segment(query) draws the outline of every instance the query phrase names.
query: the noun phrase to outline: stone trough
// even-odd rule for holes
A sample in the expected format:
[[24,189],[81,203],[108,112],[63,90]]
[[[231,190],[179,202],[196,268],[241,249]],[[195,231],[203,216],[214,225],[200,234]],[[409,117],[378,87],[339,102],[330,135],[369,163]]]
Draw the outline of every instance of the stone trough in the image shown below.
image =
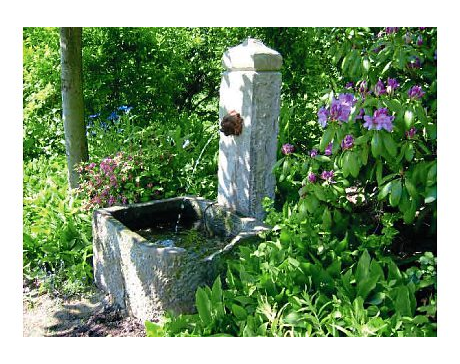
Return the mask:
[[[196,197],[179,197],[175,198],[123,206],[117,206],[95,210],[93,217],[93,258],[95,281],[97,286],[110,295],[114,303],[121,308],[126,310],[130,315],[143,320],[151,320],[160,316],[168,309],[176,313],[189,313],[194,311],[195,293],[198,287],[206,284],[211,285],[219,273],[219,265],[237,244],[246,243],[257,238],[259,233],[269,228],[254,218],[243,217],[211,201]],[[191,230],[202,230],[212,237],[221,237],[221,245],[208,246],[198,254],[180,246],[171,246],[155,243],[140,235],[144,231],[165,224],[172,226],[180,224]]]

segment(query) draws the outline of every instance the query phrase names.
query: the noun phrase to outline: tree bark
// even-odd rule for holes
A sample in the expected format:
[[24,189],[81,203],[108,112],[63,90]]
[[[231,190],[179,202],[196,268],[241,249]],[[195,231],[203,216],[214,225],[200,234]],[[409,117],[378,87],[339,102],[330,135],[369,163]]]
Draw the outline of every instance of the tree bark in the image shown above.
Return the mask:
[[60,31],[61,69],[61,91],[66,151],[68,170],[68,177],[70,188],[76,188],[79,184],[79,175],[75,168],[77,163],[88,160],[88,150],[84,118],[84,111],[82,81],[82,28],[78,28],[62,27]]

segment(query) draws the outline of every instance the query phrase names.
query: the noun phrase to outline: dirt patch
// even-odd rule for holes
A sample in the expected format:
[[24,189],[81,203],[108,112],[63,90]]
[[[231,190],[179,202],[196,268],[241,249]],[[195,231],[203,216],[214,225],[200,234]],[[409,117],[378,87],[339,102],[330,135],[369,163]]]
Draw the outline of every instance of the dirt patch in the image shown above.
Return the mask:
[[118,337],[145,337],[144,323],[139,320],[129,317],[111,305],[107,297],[100,291],[94,288],[83,296],[76,299],[65,299],[47,294],[39,295],[37,290],[24,289],[23,294],[23,337],[30,337],[105,337],[109,336]]

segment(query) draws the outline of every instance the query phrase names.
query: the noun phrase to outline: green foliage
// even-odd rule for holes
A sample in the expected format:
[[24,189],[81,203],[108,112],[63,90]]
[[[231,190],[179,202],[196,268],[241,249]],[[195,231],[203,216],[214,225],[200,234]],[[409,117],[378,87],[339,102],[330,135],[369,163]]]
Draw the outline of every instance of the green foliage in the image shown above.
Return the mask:
[[24,176],[23,185],[24,193],[23,216],[23,267],[24,277],[30,281],[34,280],[45,289],[57,290],[66,294],[79,293],[92,279],[92,268],[90,263],[92,252],[91,215],[82,208],[82,202],[73,194],[69,193],[67,185],[66,164],[64,157],[52,157],[48,159],[42,157],[24,163]]
[[[399,32],[376,35],[376,29],[347,29],[325,30],[332,40],[329,45],[330,56],[341,72],[338,82],[353,81],[356,89],[341,88],[335,80],[322,101],[329,108],[339,93],[356,94],[347,120],[329,119],[323,132],[310,147],[317,149],[316,153],[303,153],[308,142],[296,139],[296,152],[281,156],[274,168],[278,178],[278,190],[283,206],[280,212],[269,202],[266,206],[269,212],[266,222],[274,228],[257,247],[239,247],[238,260],[229,260],[222,298],[212,300],[209,287],[199,288],[196,301],[198,314],[177,316],[169,315],[161,328],[164,336],[205,336],[224,333],[237,336],[436,336],[436,263],[434,255],[436,208],[436,67],[434,57],[436,46],[436,29],[403,29]],[[362,108],[365,115],[372,117],[376,111],[386,108],[381,114],[392,122],[392,127],[368,131],[358,117]],[[291,142],[294,108],[283,104],[280,126],[282,143]],[[378,81],[385,76],[398,80],[399,86],[384,92],[375,91]],[[424,41],[422,45],[407,42],[400,35],[406,33],[422,32]],[[212,313],[223,308],[225,320],[218,320]],[[408,90],[419,85],[426,94],[415,94]],[[420,58],[421,66],[411,61],[412,56]],[[422,235],[426,239],[423,245],[417,246]],[[346,135],[352,135],[351,142],[346,143]],[[429,250],[421,256],[417,252],[422,249]],[[401,249],[401,239],[407,248]],[[298,138],[302,133],[292,133]],[[423,230],[428,224],[430,231]]]

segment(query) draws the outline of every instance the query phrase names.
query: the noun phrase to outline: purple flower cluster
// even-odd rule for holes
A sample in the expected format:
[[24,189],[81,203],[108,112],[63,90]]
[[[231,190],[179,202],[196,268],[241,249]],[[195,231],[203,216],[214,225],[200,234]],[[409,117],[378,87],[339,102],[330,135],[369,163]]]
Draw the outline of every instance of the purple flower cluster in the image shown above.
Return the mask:
[[321,173],[321,178],[330,183],[334,183],[333,179],[334,173],[334,171],[333,170],[329,171],[326,171],[326,170]]
[[318,150],[316,149],[312,149],[310,152],[310,157],[313,158],[317,156],[318,154]]
[[393,124],[394,116],[388,115],[388,108],[380,108],[374,112],[374,114],[372,117],[365,114],[364,119],[365,123],[362,125],[369,130],[381,130],[382,128],[390,132],[391,132],[393,128]]
[[353,147],[354,143],[354,139],[352,135],[346,135],[344,139],[342,140],[341,145],[342,149],[346,150],[347,149],[351,149]]
[[386,27],[385,29],[385,33],[390,34],[392,34],[398,32],[399,28],[400,27]]
[[318,122],[323,128],[327,126],[327,121],[347,122],[352,108],[357,101],[353,94],[347,93],[345,94],[339,94],[338,98],[334,98],[332,101],[329,109],[323,107],[317,112],[318,118]]
[[294,152],[294,146],[288,143],[287,143],[282,146],[281,151],[284,155],[288,155]]
[[360,87],[359,85],[358,91],[363,99],[364,99],[369,92],[368,91],[367,81],[363,80],[362,82],[361,80]]
[[397,80],[392,78],[388,78],[386,86],[385,85],[380,78],[374,88],[374,93],[377,97],[378,96],[388,93],[390,95],[394,94],[394,90],[400,86]]
[[412,128],[408,131],[406,131],[406,136],[408,139],[412,139],[416,134],[417,133],[417,129],[414,127],[410,127]]
[[420,69],[421,67],[421,62],[419,57],[413,56],[407,66],[408,66],[408,68],[416,69]]
[[333,142],[329,143],[325,149],[325,155],[328,156],[332,155],[332,153],[333,143],[331,143]]
[[408,90],[408,95],[411,100],[422,98],[425,93],[420,86],[415,85]]
[[417,39],[416,43],[418,47],[419,46],[423,45],[423,38],[420,34],[417,38]]
[[388,78],[387,81],[387,87],[386,89],[388,94],[392,95],[394,93],[395,89],[399,87],[400,85],[396,79]]
[[377,96],[379,96],[386,93],[386,89],[384,84],[379,78],[379,80],[375,86],[374,90],[374,94]]
[[310,183],[314,183],[316,182],[317,178],[316,174],[315,174],[311,172],[308,175],[308,180]]

